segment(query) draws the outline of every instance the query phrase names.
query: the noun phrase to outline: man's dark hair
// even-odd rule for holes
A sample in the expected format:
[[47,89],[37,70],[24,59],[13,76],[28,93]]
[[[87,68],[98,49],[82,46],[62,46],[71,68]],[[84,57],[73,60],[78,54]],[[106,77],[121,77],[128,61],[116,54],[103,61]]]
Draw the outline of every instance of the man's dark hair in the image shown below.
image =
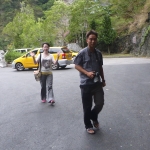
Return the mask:
[[43,44],[42,42],[42,46],[43,48],[44,44],[48,45],[50,48],[50,44],[46,42],[44,42]]
[[96,36],[96,39],[98,37],[98,33],[96,31],[92,30],[91,30],[87,32],[86,35],[86,39],[92,34]]

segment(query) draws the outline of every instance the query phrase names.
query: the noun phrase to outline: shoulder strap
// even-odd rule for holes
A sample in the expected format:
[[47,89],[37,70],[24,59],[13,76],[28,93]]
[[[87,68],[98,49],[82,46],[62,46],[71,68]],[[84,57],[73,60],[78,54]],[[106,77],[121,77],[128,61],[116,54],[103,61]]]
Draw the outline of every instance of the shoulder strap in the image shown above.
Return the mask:
[[95,55],[97,60],[99,61],[98,53],[97,52],[95,48]]
[[40,59],[38,64],[39,68],[38,66],[40,72],[41,70],[41,52],[40,55]]

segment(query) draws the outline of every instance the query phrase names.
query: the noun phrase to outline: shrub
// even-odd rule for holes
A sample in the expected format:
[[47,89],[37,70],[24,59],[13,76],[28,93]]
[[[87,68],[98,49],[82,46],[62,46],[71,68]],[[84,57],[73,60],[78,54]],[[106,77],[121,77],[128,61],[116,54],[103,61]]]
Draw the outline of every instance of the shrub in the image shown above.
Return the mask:
[[23,55],[22,53],[17,52],[10,50],[12,51],[8,51],[5,56],[5,59],[7,63],[10,63],[15,59]]

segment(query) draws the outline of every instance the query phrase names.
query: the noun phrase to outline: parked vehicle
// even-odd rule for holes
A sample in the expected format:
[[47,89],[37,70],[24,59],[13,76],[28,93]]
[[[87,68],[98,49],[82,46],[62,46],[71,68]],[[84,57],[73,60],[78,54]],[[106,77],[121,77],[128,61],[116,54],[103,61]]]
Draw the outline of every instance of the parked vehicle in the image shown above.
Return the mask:
[[[42,53],[43,52],[42,48],[36,48],[32,50],[20,57],[16,59],[12,62],[12,68],[14,69],[18,69],[16,70],[21,71],[25,69],[26,68],[38,68],[38,64],[34,64],[33,59],[30,54],[31,51],[35,53],[35,57],[37,57],[39,53]],[[52,69],[59,69],[59,67],[64,68],[68,65],[72,64],[72,53],[68,50],[69,51],[65,51],[61,48],[63,47],[50,47],[49,52],[49,53],[53,55],[53,56],[55,60],[57,56],[57,52],[60,52],[61,53],[58,61],[58,64],[52,64]]]
[[23,48],[21,49],[15,49],[14,51],[22,53],[26,53],[32,49],[30,48]]
[[78,52],[73,50],[69,50],[72,52],[72,58],[76,57],[78,54]]
[[78,54],[78,52],[73,50],[69,50],[72,52],[72,60],[74,61],[75,58]]

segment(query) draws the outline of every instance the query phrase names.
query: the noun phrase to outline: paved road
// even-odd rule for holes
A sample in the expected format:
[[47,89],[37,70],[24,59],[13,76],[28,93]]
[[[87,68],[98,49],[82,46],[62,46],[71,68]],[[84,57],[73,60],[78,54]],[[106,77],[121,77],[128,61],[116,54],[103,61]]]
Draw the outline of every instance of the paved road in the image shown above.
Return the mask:
[[32,71],[27,70],[22,72],[18,72],[8,67],[6,68],[0,68],[0,150],[149,150],[150,146],[150,69],[150,59],[142,58],[106,58],[104,61],[104,68],[107,85],[104,89],[105,93],[105,105],[103,110],[99,116],[99,119],[101,126],[100,130],[94,135],[87,134],[84,128],[82,116],[83,115],[81,101],[79,85],[79,79],[78,72],[74,69],[74,65],[68,66],[66,69],[54,71],[54,92],[56,100],[57,101],[55,106],[51,106],[48,104],[42,104],[40,101],[40,86],[38,82],[34,81]]

